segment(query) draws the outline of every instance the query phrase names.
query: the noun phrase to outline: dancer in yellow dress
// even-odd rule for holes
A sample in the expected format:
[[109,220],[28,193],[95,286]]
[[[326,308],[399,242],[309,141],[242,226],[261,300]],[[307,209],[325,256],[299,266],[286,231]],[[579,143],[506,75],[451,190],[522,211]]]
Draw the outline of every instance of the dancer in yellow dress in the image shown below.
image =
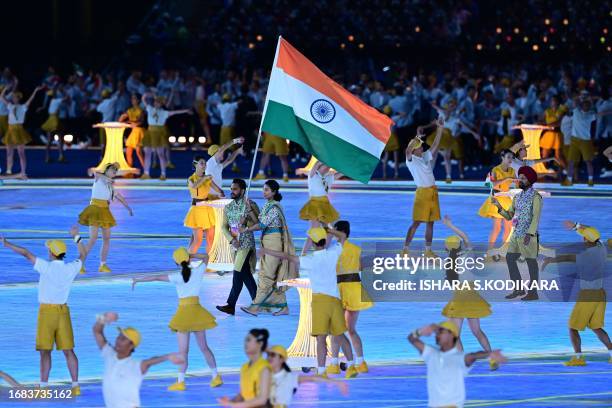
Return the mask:
[[212,373],[210,387],[218,387],[224,383],[217,371],[215,357],[208,345],[206,337],[206,331],[218,326],[213,315],[201,306],[199,296],[203,283],[203,278],[208,260],[208,255],[190,254],[185,247],[180,247],[173,252],[173,261],[182,268],[180,273],[162,274],[132,279],[132,290],[138,282],[145,282],[160,281],[174,283],[179,299],[179,305],[175,314],[169,323],[170,329],[177,333],[178,347],[179,353],[183,355],[185,362],[179,365],[178,381],[167,388],[171,391],[186,391],[185,378],[188,362],[190,334],[194,334],[199,347]]
[[[509,150],[505,149],[500,153],[501,163],[492,169],[489,176],[492,187],[492,193],[503,192],[509,192],[511,184],[517,181],[515,171],[512,165],[514,158],[514,154]],[[496,207],[491,202],[490,197],[487,197],[478,212],[478,215],[484,218],[493,218],[493,227],[489,236],[488,247],[490,249],[494,247],[503,225],[504,232],[503,233],[502,243],[507,241],[512,228],[512,221],[504,218],[500,215]],[[512,203],[512,197],[508,196],[496,196],[502,207],[507,211]]]
[[[319,161],[312,167],[308,175],[308,187],[309,199],[299,212],[300,219],[310,221],[310,228],[322,226],[335,222],[339,218],[339,214],[331,204],[328,197],[329,190],[334,181],[342,177],[342,173],[331,171],[330,167]],[[308,239],[302,249],[301,256],[305,255],[311,246]]]
[[241,367],[240,374],[240,391],[234,398],[226,397],[222,397],[217,400],[224,407],[244,408],[257,407],[266,407],[269,401],[272,379],[271,367],[268,361],[264,358],[263,353],[267,348],[269,336],[268,330],[264,329],[251,329],[245,339],[244,346],[245,353],[249,360]]
[[31,136],[25,129],[23,125],[27,111],[37,92],[44,88],[39,85],[33,92],[28,100],[22,104],[20,103],[23,97],[22,93],[13,89],[10,101],[5,98],[6,93],[10,87],[5,87],[0,94],[0,100],[6,105],[9,112],[8,119],[8,129],[1,141],[6,145],[7,153],[7,157],[6,174],[12,174],[14,154],[15,149],[17,150],[20,164],[20,173],[25,176],[27,167],[27,160],[25,152],[25,145],[31,141]]
[[542,272],[548,264],[565,262],[574,263],[580,285],[580,292],[568,322],[570,339],[575,353],[570,360],[564,363],[567,366],[585,366],[586,362],[582,353],[580,332],[588,327],[606,347],[609,354],[609,362],[612,363],[612,342],[608,334],[604,329],[604,321],[606,310],[606,292],[603,286],[606,271],[607,255],[606,247],[601,241],[601,234],[596,228],[568,220],[564,222],[566,228],[576,231],[583,239],[585,249],[577,254],[558,255],[554,257],[545,259],[542,265]]
[[[356,326],[360,311],[370,309],[374,305],[362,285],[360,276],[361,266],[361,248],[348,240],[350,233],[350,225],[348,221],[341,220],[336,222],[334,228],[343,234],[334,234],[333,229],[331,235],[336,236],[342,247],[342,251],[336,269],[338,288],[348,330],[347,331],[353,348],[355,352],[355,363],[358,373],[365,373],[369,371],[364,356],[362,340],[356,329]],[[340,370],[338,357],[340,346],[336,341],[332,341],[331,360],[326,372],[330,374],[339,374]]]
[[[213,230],[216,222],[216,217],[213,208],[206,203],[209,199],[211,195],[211,190],[218,195],[222,195],[223,193],[219,186],[215,184],[211,176],[205,175],[206,165],[206,161],[202,156],[198,156],[193,159],[193,164],[195,171],[189,178],[187,183],[191,198],[191,206],[184,220],[184,226],[192,229],[192,236],[189,249],[190,253],[197,253],[202,243],[204,231]],[[209,253],[212,242],[208,237],[207,240],[207,253]],[[207,237],[212,235],[207,232]]]
[[133,154],[135,151],[141,166],[144,168],[144,157],[142,153],[142,144],[145,134],[145,130],[143,126],[145,118],[145,113],[140,104],[140,100],[136,94],[131,94],[131,102],[132,106],[118,119],[122,122],[127,122],[132,126],[128,137],[125,142],[126,148],[126,159],[129,166],[133,168]]
[[[491,348],[488,338],[480,326],[480,319],[488,316],[492,313],[489,303],[474,289],[467,290],[458,290],[454,292],[452,300],[448,302],[442,311],[442,315],[450,319],[457,327],[460,334],[464,319],[467,319],[468,324],[472,332],[484,350],[490,352]],[[450,229],[456,234],[446,238],[445,245],[449,258],[453,259],[453,265],[456,265],[456,259],[467,254],[468,256],[472,249],[467,234],[454,225],[449,216],[445,216],[443,220],[444,225]],[[446,279],[449,281],[459,281],[459,275],[455,268],[446,270]],[[494,360],[490,360],[490,367],[492,371],[499,367]],[[463,348],[459,338],[457,346],[461,351]]]
[[[103,243],[100,254],[100,265],[98,271],[107,273],[112,271],[106,264],[110,246],[111,228],[115,226],[116,222],[109,208],[111,202],[116,199],[126,208],[132,217],[133,212],[124,197],[113,188],[114,178],[119,170],[119,163],[111,163],[106,165],[102,173],[97,172],[90,172],[94,179],[90,203],[79,215],[78,221],[80,225],[89,226],[89,239],[86,246],[87,253],[90,252],[98,237],[98,230],[102,228],[102,233]],[[80,273],[85,273],[84,262]]]

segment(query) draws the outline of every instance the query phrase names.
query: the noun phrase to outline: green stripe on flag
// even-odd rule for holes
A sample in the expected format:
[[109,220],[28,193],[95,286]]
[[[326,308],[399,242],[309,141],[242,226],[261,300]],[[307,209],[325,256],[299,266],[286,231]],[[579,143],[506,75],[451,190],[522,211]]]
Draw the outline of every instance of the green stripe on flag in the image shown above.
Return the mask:
[[304,150],[312,154],[320,160],[336,170],[355,180],[365,183],[369,181],[380,159],[373,155],[302,119],[295,115],[292,107],[269,100],[262,126],[262,130],[276,136],[288,139],[302,146]]

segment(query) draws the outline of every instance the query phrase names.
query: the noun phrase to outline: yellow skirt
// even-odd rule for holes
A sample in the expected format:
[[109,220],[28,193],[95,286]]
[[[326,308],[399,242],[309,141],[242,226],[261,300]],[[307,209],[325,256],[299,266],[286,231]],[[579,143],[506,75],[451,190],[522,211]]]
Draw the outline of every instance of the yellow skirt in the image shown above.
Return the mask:
[[453,298],[444,308],[441,315],[451,318],[484,318],[492,314],[489,303],[484,299],[480,295],[477,291],[469,289],[471,290],[463,290],[455,291]]
[[501,153],[501,151],[505,149],[509,149],[515,144],[515,140],[514,136],[510,135],[505,135],[499,142],[495,144],[494,149],[494,153],[499,154],[497,153]]
[[140,146],[142,146],[143,140],[145,135],[145,131],[144,128],[140,127],[136,127],[132,128],[128,137],[125,144],[126,146],[127,147],[135,149]]
[[61,125],[60,122],[59,118],[57,114],[50,114],[46,121],[41,125],[41,129],[44,131],[49,133],[55,131],[59,130]]
[[184,220],[184,226],[190,228],[196,228],[207,229],[215,226],[216,220],[215,212],[213,208],[209,206],[194,206],[192,205],[189,210]]
[[561,133],[557,131],[545,131],[540,138],[540,148],[547,149],[553,149],[557,150],[561,148],[563,144],[563,141]]
[[327,196],[321,196],[317,197],[311,197],[299,212],[300,219],[305,220],[319,221],[325,223],[331,223],[339,219],[339,214],[331,204]]
[[86,207],[79,215],[79,224],[86,226],[92,226],[104,228],[109,228],[115,226],[116,222],[109,208],[109,203],[104,200],[92,199],[89,206]]
[[[485,218],[498,218],[502,219],[503,218],[499,213],[496,206],[492,204],[489,197],[487,197],[478,212],[478,215]],[[496,196],[496,198],[499,202],[504,210],[508,210],[512,202],[512,198],[508,196]]]
[[172,331],[179,332],[194,332],[212,329],[217,326],[217,324],[214,316],[203,307],[200,305],[198,296],[179,299],[179,307],[169,323],[169,326]]
[[399,150],[400,148],[399,140],[396,133],[392,131],[389,139],[385,147],[384,151],[387,152],[391,152]]
[[356,311],[365,310],[371,308],[373,304],[366,291],[362,287],[362,282],[342,282],[338,284],[341,301],[344,309],[350,311]]
[[32,139],[29,133],[25,130],[21,124],[17,124],[13,125],[8,125],[8,129],[2,141],[5,145],[14,146],[24,145],[30,142]]
[[156,126],[150,125],[144,135],[142,141],[142,146],[145,147],[157,148],[167,146],[168,142],[167,130],[165,126]]
[[[439,150],[447,150],[453,148],[454,140],[449,128],[444,128],[442,136],[439,145]],[[426,142],[430,147],[433,143],[436,135],[436,130],[428,135]]]
[[5,135],[8,130],[8,115],[0,115],[0,136],[1,136]]

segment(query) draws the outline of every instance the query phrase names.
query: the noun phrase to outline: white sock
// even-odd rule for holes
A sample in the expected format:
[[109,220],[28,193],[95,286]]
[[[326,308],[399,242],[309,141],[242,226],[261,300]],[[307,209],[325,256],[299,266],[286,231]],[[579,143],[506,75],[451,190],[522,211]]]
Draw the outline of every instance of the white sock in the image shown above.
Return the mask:
[[184,382],[185,380],[185,373],[183,372],[179,372],[178,375],[178,382]]
[[350,366],[354,366],[354,360],[347,360],[347,366],[350,367]]
[[431,251],[431,245],[426,245],[425,248],[426,251]]
[[263,176],[264,172],[261,168],[258,173],[258,174],[262,174]]
[[356,364],[359,365],[363,363],[364,361],[364,360],[363,356],[359,357],[356,357]]
[[338,365],[339,361],[339,359],[337,358],[331,358],[330,360],[330,364],[333,365]]
[[567,179],[570,181],[568,182],[572,182],[573,181],[573,177],[572,176],[568,176]]
[[211,370],[211,374],[214,379],[217,375],[218,377],[218,373],[217,368],[212,368]]
[[48,382],[42,382],[41,380],[40,385],[41,388],[48,387],[49,383],[48,385]]
[[102,261],[100,261],[100,266],[104,266],[106,262]]
[[588,176],[588,180],[591,181],[593,181],[593,176]]
[[77,382],[72,382],[72,386],[73,388],[79,386],[78,380]]
[[321,375],[325,373],[325,367],[318,367],[317,370],[317,374],[320,375]]
[[288,177],[288,173],[283,173],[283,177]]
[[575,357],[577,358],[581,358],[583,357],[582,353],[575,353]]
[[610,357],[611,359],[612,357],[612,349],[608,350]]

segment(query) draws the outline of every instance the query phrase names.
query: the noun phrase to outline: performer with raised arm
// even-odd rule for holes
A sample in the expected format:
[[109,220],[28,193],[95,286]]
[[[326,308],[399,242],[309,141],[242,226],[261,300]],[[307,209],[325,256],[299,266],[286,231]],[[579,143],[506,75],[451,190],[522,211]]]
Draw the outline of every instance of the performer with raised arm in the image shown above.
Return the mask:
[[246,286],[252,301],[256,298],[257,286],[253,277],[256,266],[255,239],[252,231],[239,232],[240,228],[244,226],[249,227],[258,224],[259,208],[255,202],[245,197],[247,186],[243,179],[234,179],[231,185],[231,202],[224,207],[224,218],[222,226],[222,231],[225,237],[230,243],[234,252],[234,263],[232,287],[226,305],[215,307],[221,311],[231,315],[235,315],[235,306],[243,286]]
[[[116,199],[126,208],[130,216],[133,216],[133,211],[123,196],[115,190],[113,186],[115,177],[119,170],[119,163],[108,163],[102,172],[92,171],[88,172],[94,177],[90,203],[79,215],[78,220],[79,224],[89,227],[89,238],[86,248],[89,254],[98,237],[98,230],[102,228],[102,234],[103,242],[100,254],[100,264],[98,272],[108,273],[112,271],[106,264],[110,246],[111,228],[116,226],[116,222],[109,208],[111,202]],[[84,261],[81,270],[81,274],[85,273]]]
[[[538,229],[542,206],[542,197],[532,186],[537,180],[537,173],[532,167],[524,166],[519,169],[519,187],[523,190],[513,197],[512,203],[508,209],[504,209],[498,199],[492,195],[490,199],[492,204],[496,206],[500,214],[507,220],[512,221],[514,229],[509,241],[506,257],[510,278],[517,283],[522,280],[517,262],[522,255],[525,259],[529,270],[530,283],[539,281],[539,275],[537,259],[539,248],[539,238]],[[516,289],[505,298],[512,299],[523,295],[522,301],[538,300],[538,294],[536,289],[530,290],[527,294],[521,289]]]
[[326,376],[327,336],[332,335],[346,357],[348,366],[345,377],[352,378],[357,376],[358,372],[354,364],[352,347],[345,333],[347,329],[342,303],[339,296],[336,274],[337,265],[342,251],[342,246],[338,244],[327,246],[327,237],[328,233],[342,240],[346,240],[346,234],[342,231],[331,229],[326,230],[321,227],[315,227],[308,230],[307,234],[314,247],[314,252],[305,256],[297,256],[265,248],[260,249],[261,254],[286,260],[308,270],[312,289],[312,322],[311,335],[316,337],[317,347],[317,375]]
[[428,150],[424,152],[422,138],[424,135],[421,128],[417,129],[417,136],[410,141],[406,149],[406,164],[413,178],[417,188],[415,194],[413,206],[413,221],[407,232],[403,252],[404,255],[409,255],[410,245],[417,230],[422,222],[426,222],[425,243],[425,257],[436,257],[431,248],[433,238],[434,222],[440,220],[440,209],[437,189],[433,172],[433,167],[435,163],[435,159],[444,128],[444,120],[441,118],[436,121],[437,127],[436,135],[432,144]]
[[[234,162],[239,154],[243,154],[243,146],[233,151],[228,157],[224,159],[224,153],[234,145],[244,144],[244,137],[238,137],[226,143],[220,147],[217,145],[213,145],[209,146],[207,151],[210,157],[206,162],[205,174],[211,176],[215,184],[220,188],[222,188],[223,170],[228,166]],[[219,195],[211,194],[211,199],[219,198]],[[222,192],[220,196],[221,197],[225,196]]]
[[93,327],[94,338],[104,361],[104,372],[102,382],[102,389],[105,405],[110,408],[140,407],[140,389],[144,376],[152,366],[168,361],[177,364],[184,364],[185,358],[179,353],[171,353],[143,360],[139,360],[133,357],[133,353],[140,344],[142,339],[140,332],[132,327],[119,328],[119,333],[112,347],[104,336],[104,326],[119,320],[116,312],[108,312],[97,316],[96,322]]
[[25,145],[31,141],[31,137],[24,127],[25,117],[30,105],[35,97],[38,91],[42,90],[43,86],[38,86],[33,92],[28,100],[22,104],[20,103],[23,97],[21,92],[13,90],[10,101],[5,98],[6,93],[10,87],[5,87],[0,94],[0,101],[5,104],[8,110],[8,128],[2,140],[6,146],[7,152],[6,173],[12,175],[14,154],[15,149],[17,150],[20,164],[20,173],[25,176],[27,167],[27,160],[25,150]]
[[587,364],[582,353],[580,332],[589,327],[607,349],[609,354],[609,362],[612,363],[612,343],[608,334],[604,329],[604,321],[606,309],[606,292],[603,286],[606,271],[607,253],[606,246],[600,241],[601,235],[596,228],[568,220],[564,222],[566,228],[576,231],[583,239],[585,249],[577,254],[564,254],[549,258],[545,258],[542,265],[542,272],[548,264],[566,262],[575,264],[580,290],[578,297],[568,322],[570,339],[575,353],[570,360],[564,363],[567,366],[583,366]]
[[186,391],[185,378],[188,362],[190,335],[194,334],[197,342],[212,373],[210,387],[217,387],[223,384],[222,378],[217,372],[215,356],[208,345],[205,332],[218,326],[213,315],[201,306],[199,296],[202,288],[203,278],[208,260],[208,256],[200,254],[189,254],[186,248],[180,247],[173,252],[173,261],[181,267],[181,271],[170,274],[160,274],[132,279],[132,290],[138,282],[145,282],[160,281],[174,283],[179,299],[178,309],[169,324],[170,329],[177,333],[178,351],[184,358],[184,363],[180,364],[177,382],[167,388],[171,391]]
[[37,257],[25,248],[15,245],[2,236],[0,236],[3,246],[8,248],[29,260],[40,275],[38,287],[38,296],[39,306],[36,341],[36,349],[40,354],[40,385],[42,389],[48,387],[49,376],[51,368],[51,353],[55,344],[56,349],[63,351],[72,381],[72,396],[80,396],[80,387],[78,381],[78,360],[74,350],[74,337],[70,312],[67,302],[72,284],[80,269],[85,259],[87,252],[79,234],[78,226],[74,225],[69,232],[77,246],[79,254],[79,258],[71,262],[64,261],[67,251],[66,243],[61,240],[49,240],[44,243],[48,251],[48,260]]
[[[454,407],[463,408],[466,399],[465,378],[473,364],[480,359],[490,358],[498,364],[507,361],[501,350],[484,351],[474,352],[466,354],[457,348],[457,344],[459,337],[459,328],[451,321],[446,321],[439,324],[431,324],[418,329],[411,333],[408,337],[409,342],[419,351],[427,367],[427,378],[428,406],[434,408]],[[435,333],[437,348],[426,344],[421,340],[421,336],[429,336]]]

